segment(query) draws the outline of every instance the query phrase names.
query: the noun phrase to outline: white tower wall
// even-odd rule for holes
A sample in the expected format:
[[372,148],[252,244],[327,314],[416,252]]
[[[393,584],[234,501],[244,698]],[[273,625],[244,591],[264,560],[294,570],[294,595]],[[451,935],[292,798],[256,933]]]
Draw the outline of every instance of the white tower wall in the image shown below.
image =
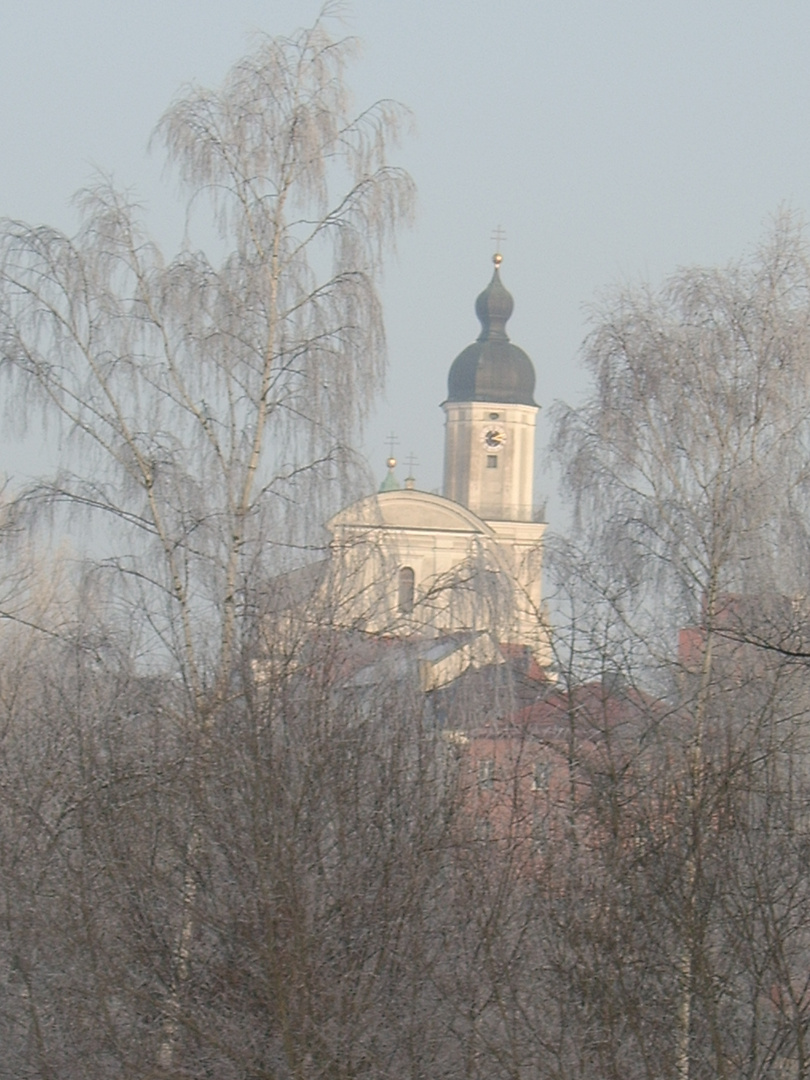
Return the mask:
[[[528,522],[533,518],[533,485],[536,418],[539,410],[537,406],[495,402],[463,402],[447,401],[443,406],[446,416],[444,474],[444,496],[466,507],[484,520]],[[490,432],[497,441],[495,445],[487,445]]]

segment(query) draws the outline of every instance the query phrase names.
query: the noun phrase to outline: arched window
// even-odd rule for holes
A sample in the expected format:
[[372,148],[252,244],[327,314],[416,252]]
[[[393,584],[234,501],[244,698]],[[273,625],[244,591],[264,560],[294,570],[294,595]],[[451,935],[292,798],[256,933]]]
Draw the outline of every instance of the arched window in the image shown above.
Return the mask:
[[415,579],[414,571],[411,567],[405,566],[400,568],[398,578],[398,609],[400,613],[409,614],[413,611],[414,603]]

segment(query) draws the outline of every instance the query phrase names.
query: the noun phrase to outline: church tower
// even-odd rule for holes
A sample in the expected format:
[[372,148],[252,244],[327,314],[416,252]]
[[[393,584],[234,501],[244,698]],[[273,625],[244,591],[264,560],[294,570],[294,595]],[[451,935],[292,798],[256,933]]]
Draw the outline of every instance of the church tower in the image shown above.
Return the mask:
[[500,281],[501,254],[494,255],[495,270],[488,286],[477,298],[475,307],[482,329],[477,341],[463,350],[451,366],[448,379],[448,396],[442,407],[446,415],[444,471],[444,496],[468,508],[486,522],[531,522],[533,513],[533,478],[536,417],[539,409],[534,400],[535,372],[528,354],[510,342],[505,327],[514,307],[513,298]]
[[430,674],[430,688],[452,681],[467,668],[505,662],[507,656],[531,656],[545,670],[552,663],[548,624],[542,596],[542,542],[546,526],[533,514],[533,474],[535,429],[538,407],[534,400],[535,372],[529,356],[508,340],[506,327],[514,302],[500,280],[501,255],[496,255],[492,279],[475,303],[482,330],[477,341],[458,355],[449,372],[447,400],[443,404],[446,420],[444,497],[418,490],[411,476],[401,489],[394,475],[395,459],[389,458],[389,471],[378,492],[354,503],[331,519],[333,558],[323,595],[328,597],[331,624],[375,634],[444,643],[424,653],[419,664]]

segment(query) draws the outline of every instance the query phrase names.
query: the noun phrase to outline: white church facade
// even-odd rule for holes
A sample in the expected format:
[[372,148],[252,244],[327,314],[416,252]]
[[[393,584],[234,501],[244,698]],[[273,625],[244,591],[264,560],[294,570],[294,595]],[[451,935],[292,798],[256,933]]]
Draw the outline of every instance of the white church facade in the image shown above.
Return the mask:
[[478,339],[458,356],[450,368],[445,413],[444,495],[419,491],[410,477],[401,489],[393,477],[394,460],[389,460],[389,474],[380,491],[345,508],[328,522],[331,539],[330,571],[324,584],[335,625],[372,634],[423,640],[455,638],[466,658],[455,665],[502,662],[504,652],[514,647],[528,650],[543,670],[551,666],[548,627],[542,596],[542,543],[545,527],[533,508],[535,426],[539,408],[534,400],[535,372],[530,358],[507,338],[506,327],[514,302],[500,280],[501,257],[496,254],[493,278],[475,302],[481,329]]

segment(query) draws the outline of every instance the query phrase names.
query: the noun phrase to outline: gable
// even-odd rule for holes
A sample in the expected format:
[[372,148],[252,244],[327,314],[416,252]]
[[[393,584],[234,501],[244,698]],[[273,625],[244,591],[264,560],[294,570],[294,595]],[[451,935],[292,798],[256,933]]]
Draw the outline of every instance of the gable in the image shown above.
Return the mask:
[[401,490],[382,493],[362,499],[341,511],[328,522],[327,526],[332,533],[341,528],[370,527],[428,530],[442,532],[456,532],[486,535],[493,535],[491,528],[464,506],[442,497],[414,490]]

